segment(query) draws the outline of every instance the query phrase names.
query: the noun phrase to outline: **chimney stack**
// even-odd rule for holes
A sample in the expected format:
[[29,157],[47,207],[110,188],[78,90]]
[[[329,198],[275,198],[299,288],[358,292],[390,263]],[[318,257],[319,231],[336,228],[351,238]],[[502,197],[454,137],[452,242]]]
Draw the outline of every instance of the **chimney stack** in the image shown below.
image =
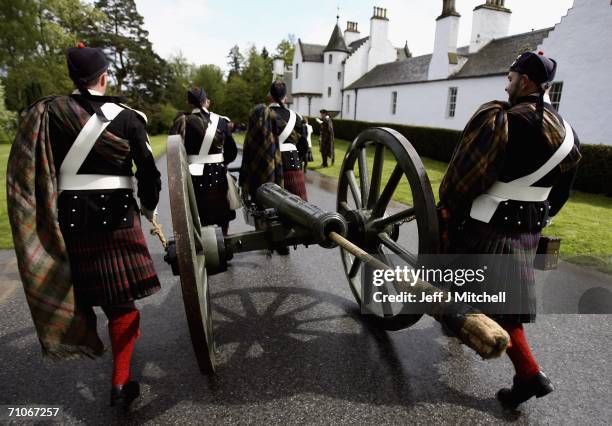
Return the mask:
[[458,64],[457,49],[459,22],[460,14],[456,12],[454,0],[443,0],[443,7],[441,15],[436,20],[436,24],[434,48],[429,67],[428,79],[432,80],[439,79],[446,79],[452,72]]
[[358,29],[358,23],[356,22],[351,21],[347,21],[347,27],[345,31],[344,32],[344,38],[347,45],[348,46],[355,41],[360,38],[360,33]]
[[387,9],[382,8],[378,7],[375,6],[373,9],[373,15],[371,19],[381,19],[388,20],[387,15]]
[[475,7],[473,13],[472,30],[470,42],[469,52],[473,53],[478,51],[493,39],[507,36],[509,32],[511,13],[510,9],[505,8],[504,4],[504,0],[486,0],[486,3]]

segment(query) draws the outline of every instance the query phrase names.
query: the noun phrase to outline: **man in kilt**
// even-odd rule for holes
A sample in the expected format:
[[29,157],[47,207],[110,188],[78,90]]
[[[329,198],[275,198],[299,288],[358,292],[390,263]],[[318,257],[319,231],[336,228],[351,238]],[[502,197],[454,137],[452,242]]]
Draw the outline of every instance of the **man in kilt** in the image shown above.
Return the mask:
[[231,209],[227,198],[228,188],[228,179],[233,179],[227,172],[226,165],[234,161],[237,155],[237,148],[231,132],[229,118],[220,116],[209,111],[210,102],[203,88],[195,87],[187,92],[187,101],[194,108],[191,113],[179,113],[176,118],[169,134],[178,134],[182,136],[188,157],[189,167],[195,192],[200,220],[202,225],[217,225],[221,227],[224,235],[228,233],[229,222],[236,218],[235,211]]
[[286,107],[286,84],[281,81],[276,81],[271,85],[270,92],[271,103],[267,105],[257,105],[251,113],[244,143],[243,157],[240,175],[240,184],[246,197],[254,200],[257,189],[266,182],[273,182],[305,200],[307,196],[303,172],[300,159],[308,154],[307,132],[302,117]]
[[146,116],[124,105],[120,98],[104,95],[108,84],[108,61],[101,49],[84,47],[80,42],[78,47],[68,49],[67,60],[70,77],[78,88],[71,95],[44,98],[33,105],[24,114],[10,154],[7,173],[8,206],[18,263],[28,302],[44,355],[54,358],[93,357],[101,355],[105,350],[96,332],[96,317],[92,306],[101,306],[107,317],[113,356],[111,405],[128,404],[139,395],[139,383],[130,379],[130,363],[136,338],[140,335],[139,312],[133,301],[156,293],[161,288],[141,228],[138,204],[133,195],[132,162],[136,164],[137,188],[141,211],[150,221],[154,218],[161,182],[145,129]]
[[[487,312],[487,305],[477,306],[497,320],[511,336],[511,345],[507,351],[516,371],[512,387],[498,391],[497,398],[507,407],[514,408],[533,396],[542,397],[554,389],[550,381],[541,371],[530,350],[521,323],[535,321],[535,278],[533,264],[541,231],[559,211],[567,200],[580,157],[578,137],[552,106],[546,92],[555,75],[556,62],[540,53],[527,52],[519,56],[511,66],[506,89],[510,102],[493,101],[482,105],[467,124],[440,186],[440,199],[443,231],[443,243],[451,253],[463,254],[467,257],[478,255],[488,268],[482,288],[488,292],[505,291],[511,301],[505,312]],[[503,255],[511,260],[490,260],[494,255]]]
[[315,119],[320,125],[320,150],[322,158],[322,167],[328,167],[327,160],[329,156],[332,165],[334,165],[335,158],[334,143],[334,133],[332,120],[327,110],[323,109],[320,112],[320,118]]

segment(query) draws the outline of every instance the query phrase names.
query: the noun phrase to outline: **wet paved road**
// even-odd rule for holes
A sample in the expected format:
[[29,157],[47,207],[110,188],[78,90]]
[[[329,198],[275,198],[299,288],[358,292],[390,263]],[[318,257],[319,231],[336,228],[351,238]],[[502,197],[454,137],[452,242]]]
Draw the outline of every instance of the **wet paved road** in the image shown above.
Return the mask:
[[[212,379],[200,376],[191,349],[178,281],[163,262],[160,243],[151,237],[148,241],[163,283],[163,291],[139,303],[142,310],[142,335],[137,344],[132,374],[141,381],[143,395],[128,414],[107,406],[111,354],[101,360],[58,363],[43,361],[21,289],[12,270],[5,270],[0,296],[0,404],[42,404],[63,406],[63,423],[107,424],[111,423],[150,424],[309,423],[410,424],[414,423],[471,424],[506,423],[607,424],[612,416],[610,392],[612,372],[612,315],[542,315],[526,330],[537,358],[559,390],[545,398],[525,404],[520,414],[503,412],[494,398],[495,391],[511,382],[512,368],[507,358],[485,362],[455,340],[444,336],[436,322],[426,317],[406,331],[388,333],[373,329],[361,321],[341,268],[338,250],[300,247],[288,257],[268,256],[263,252],[236,255],[228,272],[210,278],[219,360],[218,374]],[[310,174],[309,199],[325,209],[334,209],[334,197],[314,174]],[[164,193],[160,210],[164,229],[170,234],[168,196]],[[231,225],[231,232],[249,229],[240,220]],[[108,343],[103,314],[99,326],[103,339]],[[165,171],[165,158],[159,165]]]

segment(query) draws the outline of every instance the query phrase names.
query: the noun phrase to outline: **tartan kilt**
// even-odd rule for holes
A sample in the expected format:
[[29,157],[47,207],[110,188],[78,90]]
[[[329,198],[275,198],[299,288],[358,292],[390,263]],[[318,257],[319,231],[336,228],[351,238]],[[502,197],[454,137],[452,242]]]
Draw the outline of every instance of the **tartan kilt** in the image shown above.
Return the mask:
[[[468,219],[457,237],[461,242],[453,245],[453,252],[465,254],[468,260],[462,263],[463,267],[477,268],[486,267],[485,280],[481,283],[472,283],[470,288],[462,289],[493,294],[505,291],[507,300],[505,306],[509,313],[501,313],[494,311],[485,304],[472,303],[473,306],[497,321],[505,323],[524,323],[535,322],[536,312],[535,271],[533,265],[540,237],[540,232],[513,231],[479,221]],[[493,254],[504,256],[486,256]]]
[[303,200],[307,201],[307,196],[305,183],[304,172],[302,169],[298,169],[294,170],[283,170],[284,187],[286,190],[302,198]]
[[158,278],[142,232],[139,213],[134,212],[133,227],[107,231],[65,233],[64,237],[70,261],[73,284],[77,303],[96,306],[114,305],[133,301],[151,295],[160,290],[160,283]]

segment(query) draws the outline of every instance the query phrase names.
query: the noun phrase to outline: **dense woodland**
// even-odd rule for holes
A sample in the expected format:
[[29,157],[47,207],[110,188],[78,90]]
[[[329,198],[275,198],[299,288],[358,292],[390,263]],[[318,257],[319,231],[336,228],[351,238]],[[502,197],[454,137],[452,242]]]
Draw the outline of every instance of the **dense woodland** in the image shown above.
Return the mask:
[[82,40],[87,46],[103,48],[111,64],[109,70],[112,86],[109,93],[126,96],[130,105],[145,112],[149,118],[149,132],[153,135],[167,130],[177,111],[186,109],[185,92],[192,85],[204,86],[216,112],[230,117],[237,122],[245,122],[252,106],[265,100],[271,79],[272,57],[278,55],[291,62],[294,41],[291,35],[281,41],[271,54],[265,46],[259,50],[252,45],[244,53],[237,44],[228,53],[229,72],[225,73],[216,65],[191,63],[180,53],[168,58],[162,58],[154,50],[144,26],[144,20],[137,10],[134,0],[99,0],[92,4],[79,0],[0,0],[0,142],[11,141],[18,114],[31,103],[44,96],[70,93],[74,89],[67,72],[65,50]]

